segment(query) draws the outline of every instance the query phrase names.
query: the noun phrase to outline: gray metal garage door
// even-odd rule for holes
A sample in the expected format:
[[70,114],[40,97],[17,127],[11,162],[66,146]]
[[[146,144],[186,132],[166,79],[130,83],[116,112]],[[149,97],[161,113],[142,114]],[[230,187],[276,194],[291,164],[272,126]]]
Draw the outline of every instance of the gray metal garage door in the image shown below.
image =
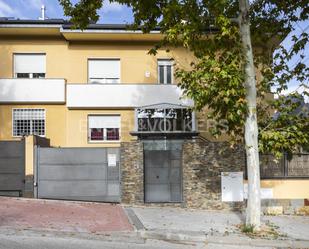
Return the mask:
[[119,152],[119,148],[42,148],[38,147],[37,152],[37,170],[36,174],[37,188],[37,197],[41,198],[94,201],[115,202],[120,202]]
[[151,140],[147,141],[144,141],[144,157],[145,179],[145,202],[182,202],[182,165],[181,161],[182,155],[182,141],[168,140]]
[[24,189],[25,169],[25,145],[24,140],[20,141],[0,141],[0,195],[20,195]]

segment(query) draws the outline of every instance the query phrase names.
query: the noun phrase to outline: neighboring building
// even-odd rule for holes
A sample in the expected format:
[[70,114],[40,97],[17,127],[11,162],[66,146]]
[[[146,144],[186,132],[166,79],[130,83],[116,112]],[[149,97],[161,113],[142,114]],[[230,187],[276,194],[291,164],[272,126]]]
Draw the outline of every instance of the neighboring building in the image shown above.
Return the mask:
[[[83,31],[71,29],[71,25],[63,20],[4,20],[0,21],[0,141],[19,141],[26,135],[26,163],[27,184],[31,191],[34,173],[34,194],[43,198],[55,198],[108,201],[121,201],[127,203],[159,202],[178,203],[187,207],[210,208],[222,208],[231,206],[221,201],[221,172],[244,171],[245,158],[242,146],[233,151],[225,142],[210,142],[204,129],[205,121],[205,113],[194,113],[193,108],[193,101],[182,96],[182,91],[178,88],[173,75],[176,62],[179,67],[189,68],[190,62],[194,59],[192,54],[183,48],[176,48],[168,52],[159,49],[157,56],[148,55],[148,50],[163,37],[157,29],[148,34],[127,30],[124,25],[107,25],[95,24]],[[289,189],[293,184],[280,180],[281,184],[272,180],[266,182],[266,186],[273,189],[272,198],[281,198],[285,194],[276,192],[278,188],[288,192],[286,199],[303,199],[309,196],[308,190],[298,189],[295,195]],[[48,139],[51,147],[31,150],[27,146],[40,145],[42,138]],[[104,164],[104,175],[99,168],[94,169],[90,166]],[[40,136],[34,139],[28,140],[30,135]],[[235,202],[232,206],[238,206],[243,202]],[[222,147],[227,149],[221,154]],[[309,186],[309,180],[303,182]],[[69,168],[65,165],[77,166]]]

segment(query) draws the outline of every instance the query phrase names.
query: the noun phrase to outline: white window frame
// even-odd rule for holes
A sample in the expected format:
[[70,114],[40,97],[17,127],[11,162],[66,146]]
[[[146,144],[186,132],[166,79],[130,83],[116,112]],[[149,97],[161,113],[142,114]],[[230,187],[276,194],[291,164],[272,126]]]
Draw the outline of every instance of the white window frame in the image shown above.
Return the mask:
[[[117,57],[118,58],[108,57],[91,57],[87,59],[87,82],[90,84],[117,84],[121,83],[121,59]],[[98,80],[98,82],[91,82],[90,76],[89,71],[90,73],[89,61],[96,61],[94,60],[101,61],[119,61],[119,78],[117,78],[117,82],[113,83],[108,83],[107,80],[111,78],[92,78]]]
[[[22,78],[18,78],[17,76],[16,67],[15,63],[16,63],[15,59],[15,55],[30,55],[28,56],[35,55],[44,55],[45,57],[45,68],[44,77],[42,78],[46,78],[46,53],[42,52],[14,52],[13,55],[13,78],[24,79]],[[28,80],[30,78],[32,79],[33,78],[33,74],[35,73],[32,72],[28,72],[29,76]]]
[[[119,143],[121,140],[121,115],[119,114],[88,114],[87,117],[87,137],[88,143]],[[91,140],[91,133],[89,125],[89,117],[93,117],[94,116],[101,117],[105,116],[106,117],[119,117],[120,121],[119,122],[119,139],[117,140],[107,140],[107,128],[101,127],[95,127],[98,129],[103,128],[103,140]]]
[[[46,118],[46,109],[44,108],[12,108],[12,137],[19,138],[24,136],[22,135],[14,135],[14,111],[19,110],[43,110],[44,112],[44,133],[43,135],[39,135],[37,136],[46,137],[46,123],[47,125]],[[30,130],[30,134],[27,135],[35,135],[33,134],[33,130],[31,127]],[[30,123],[30,128],[32,125],[32,123]]]
[[[174,82],[174,63],[173,59],[158,59],[157,62],[157,68],[158,84],[173,84]],[[167,83],[167,71],[166,66],[171,66],[171,83]],[[164,76],[163,83],[161,83],[160,72],[160,66],[165,66],[164,69]]]

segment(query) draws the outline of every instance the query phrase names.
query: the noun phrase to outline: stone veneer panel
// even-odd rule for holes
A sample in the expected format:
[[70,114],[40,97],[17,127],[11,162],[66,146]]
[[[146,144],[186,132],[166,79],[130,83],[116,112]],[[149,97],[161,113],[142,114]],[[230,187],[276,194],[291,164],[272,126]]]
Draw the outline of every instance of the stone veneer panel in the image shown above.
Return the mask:
[[143,146],[142,142],[138,141],[131,142],[125,142],[121,143],[121,175],[122,191],[121,202],[128,204],[142,204],[144,201],[144,190],[143,159]]
[[144,204],[143,147],[142,142],[138,141],[122,143],[121,148],[122,196],[122,202],[128,204],[170,206],[180,206],[189,208],[212,209],[240,209],[244,207],[244,202],[232,203],[225,203],[221,202],[221,172],[225,172],[244,171],[245,163],[245,154],[243,148],[240,146],[232,150],[227,142],[211,142],[198,139],[191,140],[186,140],[183,145],[183,155],[182,159],[183,175],[183,203],[151,204]]
[[211,142],[198,139],[191,140],[186,140],[183,145],[183,189],[184,205],[189,208],[216,209],[239,209],[243,208],[244,204],[243,202],[226,203],[221,202],[221,172],[227,172],[244,171],[245,165],[245,155],[244,150],[241,145],[234,149],[230,148],[229,144],[225,142]]

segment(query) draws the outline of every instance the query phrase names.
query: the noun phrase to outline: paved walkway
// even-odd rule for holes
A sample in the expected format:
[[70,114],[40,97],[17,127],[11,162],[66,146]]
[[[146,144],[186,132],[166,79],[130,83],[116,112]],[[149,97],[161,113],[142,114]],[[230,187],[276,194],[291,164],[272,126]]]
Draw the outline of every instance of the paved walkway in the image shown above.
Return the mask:
[[227,245],[276,247],[309,248],[309,217],[299,216],[263,216],[263,223],[267,222],[287,236],[272,240],[260,238],[252,239],[239,232],[236,226],[244,222],[244,215],[236,212],[212,211],[192,211],[178,208],[140,207],[127,207],[126,213],[121,205],[98,203],[63,201],[29,199],[0,197],[0,235],[13,237],[25,232],[44,234],[50,233],[56,237],[60,235],[79,238],[91,236],[95,239],[104,240],[108,239],[117,242],[121,240],[125,243],[132,240],[156,239],[161,240],[178,241],[179,243],[188,242]]
[[[160,231],[164,233],[176,233],[198,235],[198,234],[208,236],[226,236],[236,234],[241,235],[236,226],[237,225],[244,223],[245,218],[244,214],[236,212],[214,211],[191,211],[178,208],[172,208],[162,207],[164,208],[149,207],[145,208],[141,207],[133,207],[131,209],[147,231]],[[282,239],[288,239],[309,241],[309,216],[262,216],[262,221],[271,225],[281,234],[287,236],[287,238],[283,237]]]
[[103,233],[115,231],[132,231],[133,227],[129,222],[127,217],[122,207],[118,205],[99,203],[61,201],[45,200],[14,198],[0,197],[0,228],[26,229],[43,230],[51,230],[68,232]]

